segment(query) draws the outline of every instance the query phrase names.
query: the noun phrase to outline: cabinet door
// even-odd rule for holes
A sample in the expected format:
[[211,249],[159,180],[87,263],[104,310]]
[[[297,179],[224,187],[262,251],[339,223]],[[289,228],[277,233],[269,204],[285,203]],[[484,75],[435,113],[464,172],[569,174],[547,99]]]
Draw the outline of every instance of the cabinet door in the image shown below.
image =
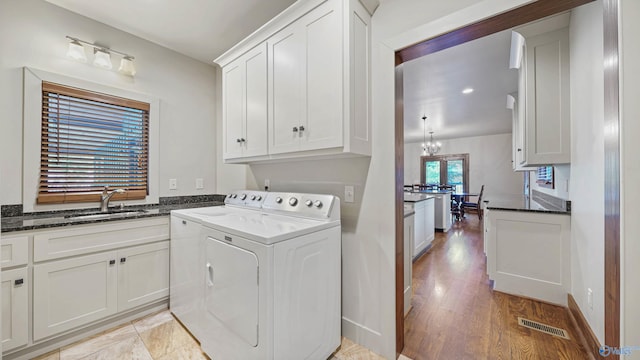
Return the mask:
[[306,111],[304,115],[306,122],[300,121],[304,128],[300,150],[312,150],[343,146],[343,140],[343,57],[343,51],[341,13],[340,1],[330,0],[308,14],[300,20],[301,29],[304,33],[306,68]]
[[525,123],[527,103],[527,69],[526,62],[527,64],[526,47],[523,47],[523,55],[518,75],[519,76],[518,83],[518,97],[516,107],[516,127],[515,131],[516,137],[515,141],[516,143],[516,168],[521,167],[526,164],[526,151],[527,153],[526,135],[527,127]]
[[271,37],[268,41],[269,71],[269,84],[270,88],[269,95],[269,153],[273,154],[297,151],[299,147],[301,133],[298,127],[306,125],[305,114],[306,105],[305,76],[306,72],[305,67],[306,63],[305,40],[301,22],[294,22]]
[[244,83],[245,89],[244,114],[245,120],[243,150],[243,157],[267,155],[267,91],[268,87],[267,82],[267,45],[265,43],[258,46],[243,56],[243,63],[245,70],[245,79]]
[[526,39],[526,50],[526,98],[526,161],[527,165],[546,165],[570,162],[569,75],[569,36],[567,28],[532,37]]
[[425,207],[424,200],[415,204],[415,216],[414,220],[415,226],[415,234],[413,248],[413,257],[414,259],[419,255],[420,251],[424,248],[426,241],[425,216]]
[[244,76],[244,64],[241,58],[230,64],[223,69],[223,105],[224,133],[223,145],[224,147],[224,159],[242,157],[242,155],[243,122],[244,98],[243,86]]
[[406,316],[411,307],[412,287],[412,260],[413,258],[412,247],[414,232],[414,215],[412,215],[404,218],[404,315]]
[[112,251],[97,254],[56,261],[35,265],[33,277],[33,336],[35,341],[81,325],[87,324],[113,314],[117,311],[117,278],[116,251]]
[[28,338],[28,288],[27,267],[2,271],[1,281],[2,331],[2,351],[7,351],[27,344]]
[[425,205],[425,237],[427,244],[430,244],[435,237],[435,208],[434,203],[435,205],[435,199],[433,199],[424,201]]
[[169,295],[169,241],[162,242],[118,250],[118,311],[126,310],[165,297]]

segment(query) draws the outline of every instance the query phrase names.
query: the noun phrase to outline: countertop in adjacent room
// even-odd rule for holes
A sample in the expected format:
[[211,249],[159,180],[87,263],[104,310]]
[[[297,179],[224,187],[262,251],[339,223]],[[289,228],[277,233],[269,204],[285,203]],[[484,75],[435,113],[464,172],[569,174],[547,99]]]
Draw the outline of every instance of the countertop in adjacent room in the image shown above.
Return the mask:
[[426,200],[434,198],[434,197],[427,194],[421,193],[406,193],[405,191],[404,196],[404,202],[417,202]]

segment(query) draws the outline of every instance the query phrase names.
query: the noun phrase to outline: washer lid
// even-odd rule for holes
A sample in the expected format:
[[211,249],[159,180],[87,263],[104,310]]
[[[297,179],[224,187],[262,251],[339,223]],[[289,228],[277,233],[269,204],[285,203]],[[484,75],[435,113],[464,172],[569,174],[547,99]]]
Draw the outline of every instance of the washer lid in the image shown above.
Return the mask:
[[217,230],[246,238],[250,240],[266,244],[271,244],[314,232],[341,225],[339,220],[331,221],[323,221],[275,214],[258,211],[244,210],[234,210],[223,215],[215,216],[204,216],[201,220],[202,225],[213,228]]

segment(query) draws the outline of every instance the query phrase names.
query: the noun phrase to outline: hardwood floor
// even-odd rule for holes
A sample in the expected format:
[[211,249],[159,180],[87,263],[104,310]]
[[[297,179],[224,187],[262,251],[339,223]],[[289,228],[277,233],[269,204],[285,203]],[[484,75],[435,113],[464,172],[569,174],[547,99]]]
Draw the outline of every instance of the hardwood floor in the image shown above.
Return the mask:
[[[402,354],[416,360],[431,359],[589,359],[589,355],[578,341],[578,337],[565,308],[498,292],[492,290],[486,272],[486,260],[483,252],[482,225],[477,216],[467,215],[463,221],[455,223],[448,233],[437,233],[431,250],[413,264],[413,290],[412,308],[405,319],[405,345]],[[518,326],[518,316],[567,330],[571,339],[567,340]]]

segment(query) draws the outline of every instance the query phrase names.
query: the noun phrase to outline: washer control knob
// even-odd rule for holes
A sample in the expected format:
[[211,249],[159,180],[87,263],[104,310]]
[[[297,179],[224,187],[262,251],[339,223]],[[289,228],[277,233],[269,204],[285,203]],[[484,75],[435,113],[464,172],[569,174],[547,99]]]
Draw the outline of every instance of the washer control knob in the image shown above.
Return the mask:
[[240,197],[241,200],[245,200],[247,197],[247,195],[246,194],[242,194]]
[[298,202],[298,199],[294,197],[291,197],[288,202],[290,206],[296,206]]
[[237,194],[233,194],[232,193],[231,198],[234,198],[234,200],[237,196]]
[[280,197],[278,197],[275,199],[276,203],[281,204],[283,201],[284,200]]
[[316,208],[320,208],[324,205],[323,204],[320,200],[316,200],[314,203],[314,205]]
[[312,200],[307,200],[305,203],[306,206],[311,207],[313,204]]
[[259,194],[256,198],[257,201],[261,201],[262,199],[262,198]]
[[256,200],[256,196],[255,195],[251,195],[250,199],[253,201],[254,200]]

